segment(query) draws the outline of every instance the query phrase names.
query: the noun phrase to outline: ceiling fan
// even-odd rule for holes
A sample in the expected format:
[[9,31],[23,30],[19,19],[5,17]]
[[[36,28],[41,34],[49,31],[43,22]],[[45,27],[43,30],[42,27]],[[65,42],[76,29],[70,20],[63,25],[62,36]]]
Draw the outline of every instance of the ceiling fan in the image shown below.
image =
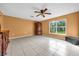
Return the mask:
[[49,10],[46,8],[44,9],[42,9],[38,11],[33,11],[36,13],[37,13],[39,14],[35,16],[37,17],[40,16],[45,17],[46,14],[49,15],[53,14],[45,11]]

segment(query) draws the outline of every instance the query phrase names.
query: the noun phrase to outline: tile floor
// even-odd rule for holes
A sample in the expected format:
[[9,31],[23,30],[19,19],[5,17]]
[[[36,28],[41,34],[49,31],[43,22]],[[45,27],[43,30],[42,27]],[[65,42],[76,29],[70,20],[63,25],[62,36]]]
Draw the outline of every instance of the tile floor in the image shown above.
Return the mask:
[[79,56],[79,47],[71,44],[63,40],[61,40],[53,38],[42,36],[34,36],[30,37],[26,37],[22,38],[12,39],[10,43],[9,44],[7,51],[7,55],[5,56]]

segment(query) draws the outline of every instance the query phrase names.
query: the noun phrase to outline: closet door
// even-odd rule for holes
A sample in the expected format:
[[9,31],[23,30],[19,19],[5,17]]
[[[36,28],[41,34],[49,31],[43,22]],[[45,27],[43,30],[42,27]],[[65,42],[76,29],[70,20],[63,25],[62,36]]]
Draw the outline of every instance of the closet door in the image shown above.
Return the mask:
[[35,35],[42,35],[42,24],[39,22],[35,22]]

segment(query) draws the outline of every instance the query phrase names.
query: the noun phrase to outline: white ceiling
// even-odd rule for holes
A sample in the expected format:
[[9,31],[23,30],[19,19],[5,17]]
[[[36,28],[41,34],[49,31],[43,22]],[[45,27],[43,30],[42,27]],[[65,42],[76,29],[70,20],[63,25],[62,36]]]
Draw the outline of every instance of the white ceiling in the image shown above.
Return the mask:
[[[55,17],[67,14],[74,12],[79,11],[79,3],[0,3],[0,8],[3,12],[4,10],[4,14],[10,16],[18,17],[27,19],[31,20],[40,21],[44,20]],[[51,12],[53,14],[51,15],[46,15],[46,17],[44,18],[40,16],[39,17],[35,17],[37,15],[33,12],[38,9],[42,9],[46,7],[47,9],[48,7],[48,12]],[[34,16],[34,17],[30,17],[33,16]]]

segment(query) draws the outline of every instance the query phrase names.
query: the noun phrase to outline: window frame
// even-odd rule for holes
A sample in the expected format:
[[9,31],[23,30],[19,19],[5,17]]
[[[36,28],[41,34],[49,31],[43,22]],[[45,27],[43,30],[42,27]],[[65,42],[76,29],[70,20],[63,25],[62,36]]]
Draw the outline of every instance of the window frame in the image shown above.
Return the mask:
[[[53,20],[49,22],[49,34],[53,34],[62,35],[67,35],[67,19],[64,19],[60,20]],[[61,21],[64,20],[66,25],[65,27],[66,29],[65,30],[65,34],[63,34],[57,33],[57,22],[56,25],[56,33],[51,33],[50,30],[50,23],[54,21]]]

